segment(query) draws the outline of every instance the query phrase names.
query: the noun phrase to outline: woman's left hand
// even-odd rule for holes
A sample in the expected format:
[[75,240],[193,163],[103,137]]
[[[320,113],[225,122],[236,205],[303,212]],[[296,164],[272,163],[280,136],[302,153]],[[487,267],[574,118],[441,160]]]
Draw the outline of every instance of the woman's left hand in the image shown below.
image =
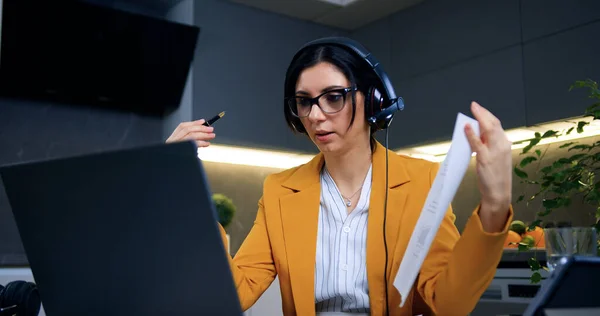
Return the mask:
[[479,124],[480,136],[476,135],[470,125],[465,126],[465,133],[472,149],[476,154],[476,167],[478,178],[478,185],[481,197],[481,205],[479,214],[484,230],[488,232],[499,232],[505,227],[512,197],[512,162],[511,143],[508,139],[502,127],[499,119],[476,102],[471,102],[471,111]]

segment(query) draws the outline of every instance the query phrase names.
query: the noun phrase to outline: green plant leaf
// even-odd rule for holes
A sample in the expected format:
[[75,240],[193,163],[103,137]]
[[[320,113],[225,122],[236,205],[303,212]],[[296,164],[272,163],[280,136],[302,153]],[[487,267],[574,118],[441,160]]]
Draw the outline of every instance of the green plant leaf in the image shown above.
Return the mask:
[[566,163],[568,163],[568,161],[565,162],[564,159],[562,162],[560,159],[558,160],[554,162],[553,161],[552,168],[555,169],[559,169]]
[[[529,144],[523,148],[522,153],[526,153],[532,148],[539,143],[541,139],[540,137],[533,138],[535,139],[530,140]],[[539,135],[539,133],[535,133],[538,135]]]
[[559,171],[554,174],[554,182],[558,183],[559,184],[564,181],[565,181],[566,177],[567,177],[567,173],[563,171]]
[[566,133],[568,135],[573,131],[575,127],[571,127],[571,129],[570,127]]
[[564,148],[574,144],[576,144],[576,142],[568,142],[560,146],[558,147],[560,148]]
[[542,138],[546,138],[555,136],[559,133],[558,132],[553,130],[549,130],[545,132],[541,137]]
[[589,155],[585,154],[581,153],[582,154],[576,154],[568,158],[571,162],[577,161],[578,160]]
[[577,129],[577,133],[581,133],[583,132],[583,128],[584,126],[589,124],[589,123],[584,121],[580,121],[579,123],[578,121]]
[[548,166],[547,166],[541,169],[540,171],[545,174],[546,174],[552,171],[552,167],[553,169],[552,165]]
[[570,91],[574,88],[581,88],[586,87],[593,91],[592,92],[593,94],[594,90],[598,90],[598,84],[594,81],[588,78],[589,79],[584,80],[580,80],[576,81],[570,86],[569,91]]
[[600,108],[600,102],[596,103],[595,103],[590,106],[586,108],[586,113],[588,112],[592,112],[596,110],[598,108]]
[[540,273],[536,271],[537,272],[534,272],[531,276],[530,281],[531,279],[531,282],[535,284],[540,282],[542,278]]
[[532,222],[531,223],[528,228],[531,232],[532,231],[537,227],[535,226],[540,226],[541,222],[542,222],[541,219],[537,219]]
[[600,201],[600,192],[597,191],[599,190],[593,189],[595,190],[590,190],[585,197],[585,201],[590,204],[596,204],[593,202],[596,202]]
[[537,158],[533,156],[528,156],[521,160],[520,165],[521,169],[522,168],[526,166],[532,162],[537,160]]
[[594,110],[596,111],[587,112],[588,116],[592,116],[594,120],[595,119],[600,119],[600,110]]
[[518,251],[526,251],[530,249],[528,248],[530,248],[528,244],[524,243],[520,243],[522,242],[518,243]]
[[515,166],[514,169],[515,174],[520,178],[525,179],[528,177],[528,174],[524,171],[521,170]]
[[542,267],[536,258],[529,258],[528,261],[530,267],[532,271],[536,271],[540,269]]
[[559,204],[557,199],[544,199],[542,203],[545,208],[556,208]]
[[524,200],[524,195],[520,195],[517,200],[516,203],[518,203]]
[[568,149],[568,151],[577,149],[584,150],[589,150],[593,148],[591,145],[585,144],[577,144],[579,145],[572,146],[572,147]]
[[536,151],[535,149],[535,152],[538,158],[540,158],[541,154],[541,150],[537,149]]
[[551,214],[552,210],[553,209],[548,209],[541,211],[536,214],[540,217],[548,216],[547,215]]
[[212,200],[215,206],[217,213],[218,219],[220,224],[225,228],[231,223],[236,212],[236,207],[232,200],[224,194],[218,193],[214,193],[212,196]]

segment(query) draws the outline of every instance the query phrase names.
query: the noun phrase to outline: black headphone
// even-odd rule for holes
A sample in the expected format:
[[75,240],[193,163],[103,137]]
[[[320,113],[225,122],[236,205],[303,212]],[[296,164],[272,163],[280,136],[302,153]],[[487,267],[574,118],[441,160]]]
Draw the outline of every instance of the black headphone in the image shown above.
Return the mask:
[[13,281],[4,286],[0,285],[0,316],[16,315],[17,316],[38,316],[41,306],[41,301],[38,289],[35,283],[23,281]]
[[377,59],[362,45],[358,42],[349,38],[343,37],[326,37],[311,41],[305,44],[297,51],[292,60],[292,64],[306,48],[318,45],[335,45],[346,49],[365,60],[379,80],[380,84],[383,89],[383,94],[374,86],[370,87],[365,97],[365,116],[370,125],[377,130],[386,129],[391,123],[394,113],[404,109],[404,103],[402,97],[397,97],[392,84],[388,76],[385,72]]

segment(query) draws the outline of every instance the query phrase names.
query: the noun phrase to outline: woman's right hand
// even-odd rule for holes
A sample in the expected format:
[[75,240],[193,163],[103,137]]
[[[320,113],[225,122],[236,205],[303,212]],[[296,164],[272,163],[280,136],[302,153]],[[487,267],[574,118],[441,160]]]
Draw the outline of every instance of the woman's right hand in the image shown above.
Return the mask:
[[166,143],[169,143],[190,140],[194,140],[198,147],[208,147],[210,144],[209,140],[216,138],[214,132],[214,127],[210,127],[202,125],[205,121],[204,119],[199,119],[201,120],[180,123],[170,136],[166,141]]

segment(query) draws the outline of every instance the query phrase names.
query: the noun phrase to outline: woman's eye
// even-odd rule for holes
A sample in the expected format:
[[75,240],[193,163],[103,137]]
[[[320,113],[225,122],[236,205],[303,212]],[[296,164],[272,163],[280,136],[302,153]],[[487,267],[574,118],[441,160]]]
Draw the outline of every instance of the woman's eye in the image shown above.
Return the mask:
[[342,95],[340,94],[330,94],[327,96],[327,100],[330,102],[336,102],[341,100],[342,99]]
[[303,98],[299,100],[299,105],[306,107],[312,106],[311,105],[311,100],[309,99],[305,99]]

